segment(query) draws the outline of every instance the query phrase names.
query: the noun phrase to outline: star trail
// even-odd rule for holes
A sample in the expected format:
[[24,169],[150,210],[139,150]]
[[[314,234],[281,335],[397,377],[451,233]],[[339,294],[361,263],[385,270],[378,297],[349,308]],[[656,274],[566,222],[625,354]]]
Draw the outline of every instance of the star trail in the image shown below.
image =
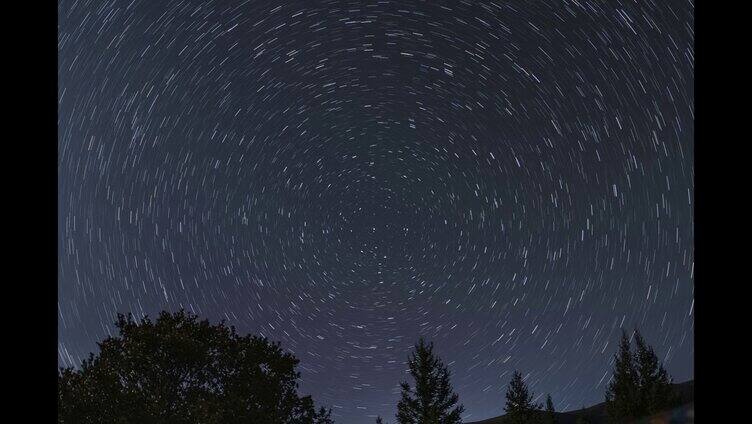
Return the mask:
[[677,382],[693,378],[694,342],[693,152],[694,148],[694,4],[690,1],[419,2],[415,1],[62,1],[58,4],[58,244],[58,363],[77,366],[111,330],[117,312],[131,312],[137,317],[184,308],[214,321],[225,319],[244,333],[260,334],[280,342],[300,359],[301,391],[332,409],[337,423],[372,422],[377,414],[392,420],[408,353],[420,335],[432,340],[449,368],[468,422],[503,414],[503,391],[514,369],[520,369],[536,394],[551,393],[559,411],[602,402],[620,330],[639,327]]

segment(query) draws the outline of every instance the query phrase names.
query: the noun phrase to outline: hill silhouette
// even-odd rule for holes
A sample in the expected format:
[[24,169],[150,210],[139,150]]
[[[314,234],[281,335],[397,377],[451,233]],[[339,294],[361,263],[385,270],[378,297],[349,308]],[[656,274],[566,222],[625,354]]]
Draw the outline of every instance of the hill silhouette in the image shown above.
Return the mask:
[[[681,402],[681,406],[658,414],[635,421],[635,424],[639,423],[684,424],[694,423],[694,379],[681,383],[671,385],[679,397]],[[590,424],[607,424],[606,406],[604,401],[595,405],[577,410],[555,413],[559,424],[577,424],[578,417],[586,418]],[[502,424],[506,423],[505,415],[501,416],[467,423],[468,424]]]

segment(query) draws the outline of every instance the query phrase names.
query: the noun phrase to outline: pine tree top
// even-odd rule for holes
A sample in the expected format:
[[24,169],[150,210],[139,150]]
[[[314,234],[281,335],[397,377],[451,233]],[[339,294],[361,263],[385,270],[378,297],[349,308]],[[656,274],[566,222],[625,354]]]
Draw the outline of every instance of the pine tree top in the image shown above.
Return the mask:
[[[671,385],[672,380],[660,362],[653,348],[646,343],[639,331],[635,330],[631,339],[623,330],[618,350],[614,358],[614,374],[609,383],[606,394],[606,405],[608,414],[611,419],[616,421],[643,417],[675,406],[677,401]],[[636,347],[632,349],[633,340]]]
[[434,352],[432,343],[426,343],[422,337],[415,347],[408,360],[409,372],[414,381],[414,387],[407,382],[401,382],[401,399],[398,404],[397,420],[399,424],[419,424],[426,423],[449,424],[461,423],[461,415],[464,410],[464,406],[458,403],[458,395],[454,393],[450,383],[451,374],[447,367]]

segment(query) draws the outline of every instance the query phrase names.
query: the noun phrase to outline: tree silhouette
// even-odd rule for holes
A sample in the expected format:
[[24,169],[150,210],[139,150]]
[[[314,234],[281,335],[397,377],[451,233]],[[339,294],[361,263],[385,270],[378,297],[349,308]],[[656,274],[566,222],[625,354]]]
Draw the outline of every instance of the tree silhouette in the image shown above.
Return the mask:
[[545,409],[545,413],[543,419],[543,424],[557,424],[558,422],[557,418],[556,418],[554,405],[550,394],[547,394]]
[[616,423],[643,417],[676,406],[678,400],[671,385],[671,379],[666,371],[659,361],[652,347],[648,346],[636,329],[634,335],[636,348],[633,353],[630,340],[626,332],[622,332],[618,351],[615,356],[613,377],[609,384],[606,394],[606,409],[610,421]]
[[433,351],[433,343],[428,344],[421,338],[415,348],[408,361],[409,371],[415,382],[415,387],[411,387],[407,382],[401,382],[401,399],[398,404],[397,420],[399,424],[461,424],[461,415],[464,410],[463,404],[457,405],[458,395],[454,393],[450,383],[450,372],[440,359]]
[[239,336],[233,327],[227,327],[224,322],[212,326],[207,320],[199,321],[198,316],[182,311],[175,313],[162,312],[154,323],[147,317],[138,322],[119,313],[116,324],[119,334],[99,342],[99,355],[90,354],[78,371],[72,368],[60,369],[58,375],[58,423],[171,423],[200,423],[331,424],[330,412],[322,408],[316,411],[311,397],[299,397],[297,391],[299,374],[295,369],[299,361],[292,355],[282,351],[280,345],[255,336]]
[[510,382],[506,395],[506,406],[505,404],[506,418],[505,423],[516,424],[521,424],[536,423],[540,421],[540,416],[538,413],[542,406],[538,404],[533,403],[533,393],[530,392],[523,380],[520,372],[515,371]]
[[617,422],[621,420],[637,417],[640,412],[638,409],[638,377],[634,365],[629,338],[623,330],[619,345],[619,349],[615,356],[613,377],[608,386],[606,393],[606,409],[610,421]]
[[639,332],[635,330],[635,336],[636,352],[635,357],[638,379],[641,409],[648,415],[677,406],[678,399],[671,385],[673,381],[663,366],[659,361],[652,347],[646,344],[643,338]]

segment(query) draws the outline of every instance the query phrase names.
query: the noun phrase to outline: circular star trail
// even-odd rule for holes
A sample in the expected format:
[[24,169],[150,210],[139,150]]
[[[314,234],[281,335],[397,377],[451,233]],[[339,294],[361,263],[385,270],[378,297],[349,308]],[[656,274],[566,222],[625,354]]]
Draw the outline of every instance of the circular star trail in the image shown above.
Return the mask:
[[377,415],[393,417],[408,352],[420,335],[432,340],[453,374],[453,383],[470,421],[502,414],[504,388],[515,368],[524,372],[535,393],[551,393],[560,411],[602,401],[620,329],[640,328],[678,382],[693,377],[693,139],[694,7],[691,1],[442,2],[95,1],[59,2],[59,283],[59,364],[76,365],[109,333],[118,311],[139,316],[183,308],[213,320],[226,319],[240,330],[279,340],[301,360],[302,391],[333,410],[337,423],[369,422]]

